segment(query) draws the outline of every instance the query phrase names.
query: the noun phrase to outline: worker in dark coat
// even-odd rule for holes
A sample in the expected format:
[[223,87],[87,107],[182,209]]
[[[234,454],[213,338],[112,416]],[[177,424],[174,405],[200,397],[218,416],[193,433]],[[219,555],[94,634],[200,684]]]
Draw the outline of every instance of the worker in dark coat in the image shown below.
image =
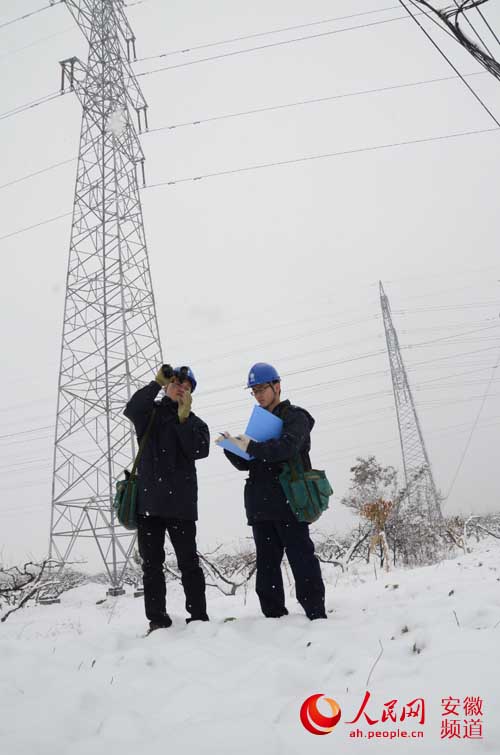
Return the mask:
[[[172,622],[166,610],[166,587],[163,567],[165,559],[164,542],[167,531],[176,555],[186,599],[186,609],[190,616],[186,621],[199,620],[207,621],[204,575],[199,563],[196,544],[197,496],[197,478],[195,462],[209,455],[209,431],[207,425],[191,411],[192,393],[196,386],[196,378],[189,367],[172,368],[165,364],[158,372],[156,379],[135,393],[128,402],[124,413],[134,424],[139,443],[144,434],[154,410],[154,417],[138,467],[138,548],[142,559],[145,611],[150,623],[150,631],[170,626]],[[164,395],[158,403],[158,393],[163,388]]]
[[283,429],[280,438],[258,443],[243,435],[233,437],[226,433],[222,434],[254,459],[247,460],[225,449],[224,454],[238,470],[248,471],[244,494],[244,498],[248,524],[252,526],[257,558],[256,589],[263,614],[267,617],[279,617],[287,614],[281,569],[282,559],[285,551],[294,577],[297,599],[310,619],[326,618],[324,601],[325,591],[319,562],[314,552],[314,545],[309,535],[309,524],[297,521],[288,503],[279,480],[282,464],[300,454],[305,469],[312,469],[309,457],[310,445],[310,434],[315,421],[306,410],[281,400],[281,380],[274,366],[264,363],[258,363],[252,367],[249,374],[248,385],[260,406],[282,419]]

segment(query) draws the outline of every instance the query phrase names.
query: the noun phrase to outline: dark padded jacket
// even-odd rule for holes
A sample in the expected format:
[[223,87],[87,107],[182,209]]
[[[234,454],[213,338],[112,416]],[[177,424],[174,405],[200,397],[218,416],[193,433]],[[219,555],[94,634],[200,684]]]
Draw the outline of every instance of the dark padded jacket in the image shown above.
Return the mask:
[[124,414],[134,423],[139,443],[146,429],[152,412],[156,406],[156,415],[139,463],[138,472],[138,512],[165,518],[176,518],[194,521],[198,519],[197,504],[197,478],[195,466],[196,461],[209,455],[209,430],[206,424],[192,412],[184,423],[179,422],[177,411],[178,404],[166,396],[157,404],[154,404],[160,388],[159,384],[154,381],[135,393],[127,404]]
[[309,457],[310,445],[310,433],[314,425],[314,419],[306,410],[293,405],[288,401],[282,401],[272,412],[283,420],[283,430],[279,439],[262,442],[250,441],[247,451],[255,459],[248,461],[228,451],[224,452],[231,463],[239,470],[249,472],[245,485],[244,498],[248,524],[252,525],[260,521],[296,521],[287,501],[279,481],[279,475],[282,469],[282,464],[300,453],[305,469],[311,469]]

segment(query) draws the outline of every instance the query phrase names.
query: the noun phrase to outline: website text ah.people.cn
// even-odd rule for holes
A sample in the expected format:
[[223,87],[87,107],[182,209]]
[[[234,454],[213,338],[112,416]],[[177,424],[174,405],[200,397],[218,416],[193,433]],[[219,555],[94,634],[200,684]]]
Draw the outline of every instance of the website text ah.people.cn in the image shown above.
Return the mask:
[[349,737],[352,738],[379,739],[389,739],[389,740],[405,738],[412,739],[423,739],[424,735],[424,731],[420,730],[412,731],[398,729],[384,730],[371,730],[364,732],[358,728],[349,732]]

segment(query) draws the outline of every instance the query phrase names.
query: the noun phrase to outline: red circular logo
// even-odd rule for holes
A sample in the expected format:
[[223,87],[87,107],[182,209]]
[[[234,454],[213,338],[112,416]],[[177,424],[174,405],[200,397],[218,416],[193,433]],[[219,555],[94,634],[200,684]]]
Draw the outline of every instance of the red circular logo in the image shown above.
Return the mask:
[[[324,735],[330,733],[340,720],[341,716],[341,711],[340,707],[336,701],[321,694],[314,694],[306,699],[303,703],[300,710],[300,719],[304,727],[311,733],[317,735]],[[317,703],[321,697],[330,707],[332,712],[332,716],[325,716],[318,710]]]

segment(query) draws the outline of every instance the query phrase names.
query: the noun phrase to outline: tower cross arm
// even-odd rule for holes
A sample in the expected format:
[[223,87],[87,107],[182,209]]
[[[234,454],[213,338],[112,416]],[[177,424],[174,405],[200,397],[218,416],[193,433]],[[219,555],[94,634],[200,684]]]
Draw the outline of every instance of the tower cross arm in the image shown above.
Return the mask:
[[87,67],[77,56],[73,56],[60,61],[61,71],[61,81],[60,86],[62,95],[63,94],[74,90],[82,106],[84,101],[84,84],[87,71]]

